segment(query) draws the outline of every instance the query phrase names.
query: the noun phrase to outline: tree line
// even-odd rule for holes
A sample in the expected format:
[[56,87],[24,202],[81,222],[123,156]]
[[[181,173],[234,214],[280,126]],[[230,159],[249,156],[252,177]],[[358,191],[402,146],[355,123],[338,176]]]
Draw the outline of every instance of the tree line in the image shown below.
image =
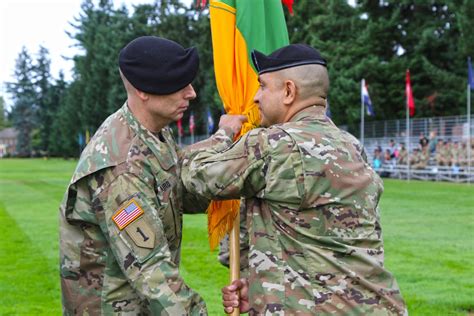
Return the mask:
[[[465,114],[467,74],[467,56],[474,56],[474,1],[466,0],[436,1],[402,0],[358,1],[353,7],[344,0],[295,0],[293,17],[285,13],[291,43],[306,43],[318,49],[327,60],[331,83],[329,98],[331,116],[336,124],[344,124],[356,134],[360,120],[360,80],[365,77],[376,115],[365,120],[403,119],[405,111],[405,70],[410,68],[417,117]],[[72,157],[78,155],[86,134],[92,135],[106,117],[118,109],[127,98],[118,73],[117,59],[120,49],[131,40],[141,35],[155,35],[175,40],[185,47],[194,46],[198,48],[201,62],[199,73],[193,84],[199,96],[192,103],[197,133],[205,134],[208,109],[216,121],[222,112],[222,106],[215,85],[212,57],[212,49],[208,9],[196,9],[194,4],[187,6],[178,0],[158,0],[152,4],[140,4],[129,10],[124,6],[114,8],[112,0],[101,0],[96,4],[91,0],[84,0],[79,14],[71,23],[73,31],[68,34],[81,51],[73,57],[72,81],[66,82],[62,73],[56,79],[51,76],[48,48],[40,47],[34,55],[24,49],[19,53],[16,63],[13,82],[7,83],[7,92],[13,97],[11,110],[5,119],[1,97],[0,125],[12,124],[19,132],[17,148],[19,156],[29,156],[33,153],[54,156]],[[189,134],[189,112],[183,119],[184,132]]]

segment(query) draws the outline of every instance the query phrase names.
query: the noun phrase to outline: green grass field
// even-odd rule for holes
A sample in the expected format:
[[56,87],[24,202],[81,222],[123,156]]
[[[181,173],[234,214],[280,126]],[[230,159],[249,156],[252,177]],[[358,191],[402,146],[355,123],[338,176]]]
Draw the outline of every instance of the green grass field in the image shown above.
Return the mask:
[[[474,186],[444,183],[386,180],[381,206],[386,255],[386,266],[397,278],[411,315],[473,315],[474,306]],[[16,160],[0,160],[0,273],[0,315],[22,314],[31,315],[57,315],[61,314],[58,270],[58,207],[67,184],[75,167],[75,161],[54,160]],[[184,219],[184,235],[181,271],[187,283],[202,295],[207,303],[210,315],[223,315],[220,300],[220,288],[227,283],[227,270],[216,261],[216,253],[210,253],[207,242],[205,215],[187,215]]]

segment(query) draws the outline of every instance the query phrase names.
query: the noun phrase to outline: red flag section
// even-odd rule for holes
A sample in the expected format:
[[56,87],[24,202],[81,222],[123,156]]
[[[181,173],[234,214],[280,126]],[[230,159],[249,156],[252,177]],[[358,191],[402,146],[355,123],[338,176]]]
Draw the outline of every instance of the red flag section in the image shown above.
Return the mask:
[[184,133],[182,123],[182,119],[180,119],[177,121],[178,135],[179,137],[183,137]]
[[282,0],[282,3],[286,6],[287,6],[288,9],[291,15],[293,15],[293,9],[292,7],[294,3],[294,0]]
[[407,106],[409,110],[409,113],[410,117],[414,116],[415,112],[415,104],[412,91],[410,78],[410,74],[409,69],[407,69],[406,74],[406,94]]
[[194,115],[192,112],[189,119],[189,129],[191,134],[194,134],[195,126],[195,122]]
[[[293,8],[294,0],[282,0],[282,2],[288,9],[291,15],[293,15]],[[207,3],[207,0],[196,0],[196,5],[199,7],[205,7]]]

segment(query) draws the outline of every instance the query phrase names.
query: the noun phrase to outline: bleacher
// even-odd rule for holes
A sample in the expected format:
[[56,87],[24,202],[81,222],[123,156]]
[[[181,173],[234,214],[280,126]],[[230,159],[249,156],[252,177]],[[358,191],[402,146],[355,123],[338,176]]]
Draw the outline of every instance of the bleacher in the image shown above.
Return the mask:
[[[405,120],[382,121],[370,122],[364,126],[364,146],[369,162],[373,165],[374,152],[376,148],[381,148],[382,152],[388,148],[389,141],[392,140],[397,144],[404,143],[408,150],[410,156],[413,154],[413,150],[420,147],[420,135],[429,138],[434,131],[436,136],[428,141],[436,143],[439,140],[457,142],[460,144],[469,144],[469,139],[473,144],[474,140],[473,117],[471,117],[470,134],[467,122],[467,116],[454,116],[450,117],[443,117],[414,119],[410,121],[410,138],[408,139],[405,134]],[[413,179],[433,181],[446,181],[464,183],[474,183],[474,148],[471,147],[470,159],[471,163],[465,158],[457,164],[449,166],[442,166],[438,165],[435,157],[435,153],[431,153],[428,161],[425,167],[414,168],[409,164],[398,165],[396,159],[392,159],[387,163],[383,163],[375,168],[382,177],[386,177],[402,179]]]

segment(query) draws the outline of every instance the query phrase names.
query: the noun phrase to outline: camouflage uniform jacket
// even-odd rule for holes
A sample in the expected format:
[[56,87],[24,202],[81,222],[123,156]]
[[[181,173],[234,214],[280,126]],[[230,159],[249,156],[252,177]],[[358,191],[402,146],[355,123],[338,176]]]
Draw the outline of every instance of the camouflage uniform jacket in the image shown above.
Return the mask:
[[183,282],[178,270],[179,265],[182,227],[182,209],[193,210],[205,209],[208,202],[193,199],[187,194],[188,199],[181,200],[184,188],[179,179],[180,168],[177,147],[167,127],[157,136],[150,132],[139,123],[125,105],[104,122],[83,152],[60,208],[60,273],[64,314],[95,315],[105,314],[140,315],[202,315],[207,313],[204,301]]
[[[358,141],[351,135],[338,129],[324,114],[325,108],[311,107],[296,114],[291,121],[264,129],[260,128],[250,131],[234,144],[228,138],[215,146],[191,153],[183,160],[182,179],[188,190],[211,198],[224,199],[244,197],[247,211],[247,224],[249,228],[249,281],[250,315],[313,315],[317,314],[358,315],[406,315],[406,308],[398,286],[394,278],[384,267],[384,251],[379,217],[378,204],[383,188],[381,179],[368,164]],[[217,133],[222,135],[225,131],[220,129]]]

